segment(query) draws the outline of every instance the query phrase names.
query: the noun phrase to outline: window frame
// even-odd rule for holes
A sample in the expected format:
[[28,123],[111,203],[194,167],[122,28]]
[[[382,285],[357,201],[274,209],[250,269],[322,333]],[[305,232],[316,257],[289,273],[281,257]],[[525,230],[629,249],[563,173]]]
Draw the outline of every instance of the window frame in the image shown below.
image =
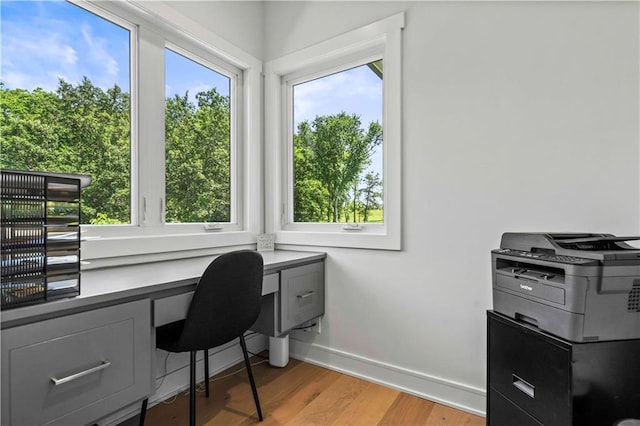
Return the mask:
[[[374,249],[401,250],[401,31],[404,26],[404,13],[395,15],[265,63],[265,133],[267,154],[265,164],[267,181],[272,183],[266,187],[265,196],[269,203],[266,209],[266,231],[276,234],[276,244],[348,247]],[[295,84],[351,68],[356,64],[363,64],[381,58],[384,62],[383,107],[383,168],[384,224],[361,223],[355,229],[343,223],[293,223],[293,121],[292,88]]]
[[[261,227],[262,196],[261,125],[260,115],[262,62],[224,40],[205,28],[182,17],[176,17],[175,11],[162,4],[67,0],[71,3],[108,20],[135,30],[130,39],[131,59],[131,194],[131,225],[82,225],[82,251],[85,269],[120,264],[205,254],[218,251],[220,247],[254,244]],[[157,164],[165,164],[164,95],[165,91],[164,56],[167,47],[199,62],[203,61],[207,67],[237,75],[235,88],[236,100],[231,102],[237,116],[233,126],[236,143],[232,145],[232,186],[232,211],[236,214],[232,223],[223,223],[213,229],[205,229],[205,224],[164,223],[165,193],[165,167],[158,168]]]

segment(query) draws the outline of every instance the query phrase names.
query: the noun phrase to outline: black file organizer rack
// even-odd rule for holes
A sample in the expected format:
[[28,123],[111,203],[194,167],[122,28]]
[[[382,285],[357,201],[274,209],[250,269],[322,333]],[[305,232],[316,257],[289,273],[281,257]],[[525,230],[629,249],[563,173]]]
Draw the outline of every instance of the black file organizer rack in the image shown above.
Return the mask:
[[2,266],[1,271],[1,309],[7,309],[39,303],[65,297],[72,297],[80,294],[80,198],[81,186],[86,186],[91,179],[86,176],[4,170],[0,170],[1,218],[1,238],[0,242]]

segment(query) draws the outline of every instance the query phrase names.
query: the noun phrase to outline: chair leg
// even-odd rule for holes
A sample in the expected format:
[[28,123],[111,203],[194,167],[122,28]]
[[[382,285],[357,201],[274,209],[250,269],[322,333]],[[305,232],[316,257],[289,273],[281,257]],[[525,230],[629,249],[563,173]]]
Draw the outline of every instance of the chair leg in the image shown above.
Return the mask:
[[204,358],[205,378],[205,395],[208,399],[209,397],[209,362],[208,349],[204,349]]
[[259,421],[263,421],[263,417],[261,409],[258,395],[255,383],[253,376],[249,359],[247,351],[245,339],[243,333],[239,337],[241,347],[243,352],[245,363],[251,386],[254,400],[258,414]]
[[141,414],[140,412],[139,422],[139,426],[144,426],[144,424],[147,408],[148,402],[148,398],[146,398],[142,401]]
[[196,351],[191,351],[190,354],[190,405],[189,422],[190,426],[195,426],[196,410],[196,385],[195,387],[196,379]]

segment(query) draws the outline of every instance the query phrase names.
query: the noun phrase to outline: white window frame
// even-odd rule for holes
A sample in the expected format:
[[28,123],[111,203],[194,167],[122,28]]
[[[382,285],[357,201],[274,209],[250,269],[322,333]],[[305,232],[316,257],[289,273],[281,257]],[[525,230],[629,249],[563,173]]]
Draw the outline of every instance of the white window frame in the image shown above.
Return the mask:
[[[131,263],[211,253],[224,247],[254,244],[262,225],[261,214],[263,207],[262,189],[261,90],[262,62],[185,17],[177,17],[172,9],[159,2],[145,3],[69,0],[74,4],[133,31],[131,47],[131,170],[132,216],[130,225],[82,225],[82,257],[86,262],[85,269],[123,263]],[[214,229],[205,229],[205,224],[164,224],[165,195],[164,100],[165,85],[164,70],[165,48],[169,48],[228,76],[233,75],[237,82],[232,107],[236,116],[233,124],[232,163],[232,219],[230,223],[217,224]]]
[[[276,234],[276,244],[347,247],[396,250],[401,250],[401,34],[404,25],[404,14],[400,13],[317,44],[265,63],[265,124],[266,156],[265,163],[267,183],[265,197],[267,201],[265,226],[267,231]],[[361,223],[356,227],[347,226],[343,223],[293,223],[293,159],[292,86],[300,82],[327,75],[370,62],[377,59],[383,59],[384,67],[383,100],[383,174],[384,224]]]

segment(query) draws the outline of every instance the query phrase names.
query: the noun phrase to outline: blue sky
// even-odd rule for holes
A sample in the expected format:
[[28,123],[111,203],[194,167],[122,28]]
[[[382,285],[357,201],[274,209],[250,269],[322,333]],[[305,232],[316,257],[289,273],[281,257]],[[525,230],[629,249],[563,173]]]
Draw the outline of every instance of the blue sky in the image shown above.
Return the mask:
[[197,63],[171,50],[166,50],[165,59],[165,95],[170,96],[177,94],[183,95],[187,90],[189,93],[189,98],[193,100],[196,93],[209,90],[214,86],[219,93],[225,96],[229,96],[229,89],[230,79],[227,77]]
[[294,86],[294,124],[307,120],[311,121],[317,115],[331,115],[344,111],[348,113],[355,113],[360,116],[363,127],[367,128],[370,121],[377,121],[382,123],[382,80],[373,73],[367,66],[363,65],[358,67]]
[[0,5],[1,19],[2,53],[1,58],[2,62],[0,78],[7,87],[32,90],[38,87],[47,90],[54,90],[57,86],[58,78],[64,78],[67,82],[77,83],[85,76],[89,77],[94,85],[104,88],[112,87],[116,83],[125,91],[129,92],[129,32],[66,2],[54,1],[9,1],[1,0]]

